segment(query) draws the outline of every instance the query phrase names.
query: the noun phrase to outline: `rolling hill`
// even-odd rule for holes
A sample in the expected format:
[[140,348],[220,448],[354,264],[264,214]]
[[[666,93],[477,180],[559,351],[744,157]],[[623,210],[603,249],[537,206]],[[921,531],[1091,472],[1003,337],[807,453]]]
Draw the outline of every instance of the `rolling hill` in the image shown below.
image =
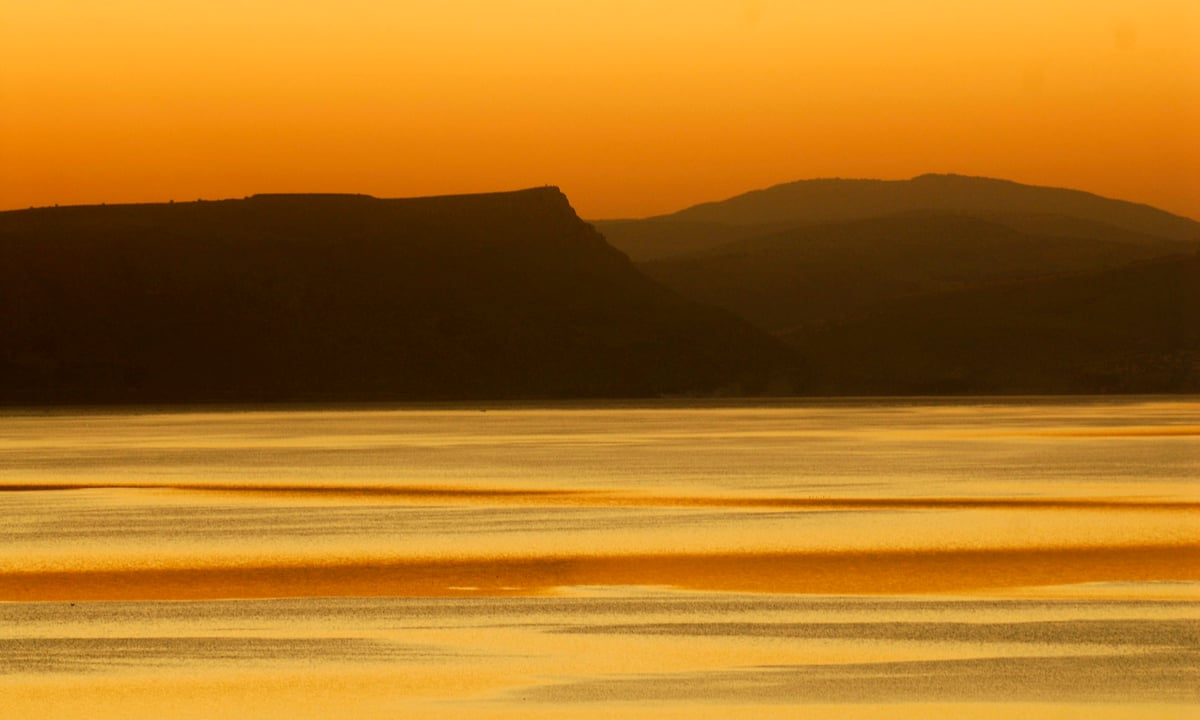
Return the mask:
[[770,394],[869,395],[999,393],[1200,392],[1200,224],[1149,208],[1077,192],[955,176],[924,176],[908,181],[805,181],[688,209],[671,216],[601,223],[616,245],[642,260],[636,265],[577,215],[557,188],[434,198],[380,199],[359,195],[262,195],[216,202],[45,208],[0,213],[0,404],[355,402],[614,398]]
[[805,391],[822,394],[1192,392],[1198,387],[1195,336],[1186,323],[1196,322],[1198,298],[1190,288],[1200,247],[1200,223],[1144,206],[1071,190],[1028,186],[1006,181],[948,175],[925,175],[907,181],[813,180],[782,185],[654,218],[596,223],[612,243],[634,257],[645,273],[688,298],[727,309],[786,340],[806,359]]
[[995,220],[1019,230],[1035,229],[1040,233],[1088,236],[1087,225],[1094,224],[1101,232],[1125,231],[1129,238],[1140,237],[1162,241],[1200,242],[1200,223],[1140,204],[1106,198],[1076,190],[1025,185],[1005,180],[956,175],[928,174],[905,180],[814,179],[794,182],[749,192],[721,201],[703,203],[671,214],[638,220],[596,220],[593,224],[616,246],[636,261],[658,259],[801,226],[827,224],[912,213],[944,214]]
[[639,267],[652,278],[699,302],[724,307],[775,333],[817,322],[836,322],[898,299],[1034,278],[1089,272],[1200,248],[1200,244],[1146,237],[1092,222],[1083,228],[1087,232],[1052,234],[1020,230],[991,218],[915,213],[803,227],[744,239],[662,259],[642,262]]

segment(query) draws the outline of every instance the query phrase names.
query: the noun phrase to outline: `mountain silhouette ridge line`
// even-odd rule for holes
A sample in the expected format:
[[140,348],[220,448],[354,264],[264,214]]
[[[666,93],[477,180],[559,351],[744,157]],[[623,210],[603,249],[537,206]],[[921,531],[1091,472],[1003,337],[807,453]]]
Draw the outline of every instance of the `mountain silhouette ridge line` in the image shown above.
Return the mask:
[[729,313],[697,305],[648,279],[576,213],[558,188],[544,187],[512,192],[388,199],[354,195],[265,194],[237,200],[50,208],[0,213],[0,404],[505,400],[757,393],[776,377],[786,385],[791,355],[780,342]]

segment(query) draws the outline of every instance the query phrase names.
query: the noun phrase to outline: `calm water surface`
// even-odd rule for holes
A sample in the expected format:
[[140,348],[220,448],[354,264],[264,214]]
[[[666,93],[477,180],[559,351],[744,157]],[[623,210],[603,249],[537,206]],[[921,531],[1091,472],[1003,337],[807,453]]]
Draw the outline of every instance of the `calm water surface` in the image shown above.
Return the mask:
[[1198,717],[1200,706],[1200,399],[1124,399],[518,408],[6,413],[0,418],[0,705],[14,717],[330,717],[456,717],[767,716],[906,717],[947,716]]

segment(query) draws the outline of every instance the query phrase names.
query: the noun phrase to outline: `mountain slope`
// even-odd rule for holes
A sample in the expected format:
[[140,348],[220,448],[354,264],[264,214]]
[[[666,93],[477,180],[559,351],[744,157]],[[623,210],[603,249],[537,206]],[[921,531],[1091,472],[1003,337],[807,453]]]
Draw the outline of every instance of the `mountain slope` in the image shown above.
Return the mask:
[[806,328],[785,335],[803,353],[810,379],[809,392],[839,394],[1050,393],[1124,393],[1200,392],[1200,255],[1166,257],[1115,269],[1067,277],[1055,277],[907,299],[876,308],[873,313],[840,323]]
[[1051,234],[1062,234],[1065,226],[1070,226],[1069,235],[1091,237],[1087,224],[1125,231],[1128,240],[1138,236],[1151,241],[1200,242],[1200,223],[1144,205],[1100,197],[1083,191],[1025,185],[1003,180],[963,176],[930,174],[902,181],[830,179],[805,180],[753,191],[723,201],[704,203],[668,215],[636,221],[597,221],[596,226],[616,246],[638,261],[661,258],[799,226],[835,223],[916,212],[966,216],[997,221],[1017,229],[1047,232],[1049,227],[1058,226]]
[[[1155,241],[1094,223],[1085,226],[1091,237],[1034,234],[1020,231],[999,222],[963,216],[913,213],[902,215],[798,228],[639,264],[644,272],[687,297],[730,310],[775,333],[809,324],[839,321],[898,299],[1032,278],[1094,271],[1173,253],[1186,246],[1172,241]],[[1051,230],[1072,230],[1064,220],[1050,226],[1029,224]]]
[[1090,220],[1141,233],[1173,240],[1200,240],[1197,223],[1145,205],[1106,198],[1078,190],[1025,185],[1005,180],[955,175],[926,174],[906,181],[857,180],[806,180],[747,193],[725,201],[698,205],[671,215],[673,220],[751,224],[797,222],[826,222],[889,215],[920,210],[980,216],[995,214],[1060,215]]
[[805,359],[806,392],[829,394],[1194,392],[1200,389],[1195,327],[1200,326],[1196,254],[1200,249],[1200,223],[1147,207],[1075,191],[970,177],[927,175],[906,181],[816,180],[786,184],[646,220],[599,223],[617,246],[639,260],[641,270],[686,297],[730,310],[789,341]]
[[786,378],[788,355],[777,342],[730,315],[696,306],[647,279],[576,215],[557,188],[544,188],[511,193],[397,200],[352,196],[257,196],[243,200],[173,204],[55,208],[0,213],[0,402],[34,404],[48,402],[346,401],[639,396],[760,390],[770,381]]

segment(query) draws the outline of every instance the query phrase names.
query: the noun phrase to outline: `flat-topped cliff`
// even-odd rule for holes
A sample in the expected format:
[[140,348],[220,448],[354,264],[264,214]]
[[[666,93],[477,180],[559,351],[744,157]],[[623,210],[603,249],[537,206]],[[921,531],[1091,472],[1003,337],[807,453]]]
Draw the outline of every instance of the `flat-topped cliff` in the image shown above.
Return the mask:
[[776,341],[731,315],[695,305],[648,279],[576,214],[558,188],[546,187],[515,192],[406,199],[379,199],[361,195],[256,195],[245,199],[181,203],[44,208],[0,213],[0,401],[6,404],[441,400],[615,397],[754,392],[789,382],[788,355]]

